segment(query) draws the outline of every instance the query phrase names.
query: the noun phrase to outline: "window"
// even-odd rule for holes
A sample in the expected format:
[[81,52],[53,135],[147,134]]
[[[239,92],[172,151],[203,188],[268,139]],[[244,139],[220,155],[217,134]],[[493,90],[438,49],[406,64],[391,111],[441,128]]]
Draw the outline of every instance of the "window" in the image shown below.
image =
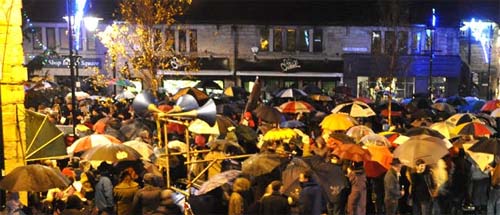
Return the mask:
[[399,54],[404,55],[406,55],[408,52],[408,32],[403,31],[399,31],[401,32],[398,32],[398,48]]
[[283,46],[282,41],[283,43],[282,36],[282,30],[280,29],[274,29],[273,32],[273,51],[278,52],[283,50]]
[[267,28],[261,28],[260,31],[259,51],[269,51],[269,29]]
[[166,29],[168,30],[165,30],[165,45],[168,49],[175,50],[175,31],[170,29]]
[[310,42],[310,37],[309,30],[307,29],[302,29],[299,31],[298,40],[298,47],[299,51],[304,52],[309,52]]
[[179,42],[179,46],[178,48],[179,52],[185,52],[187,51],[186,42],[187,42],[186,39],[186,30],[179,30],[179,36],[178,34]]
[[381,52],[381,33],[380,31],[374,31],[372,32],[371,41],[371,53],[374,54],[380,54]]
[[69,49],[69,41],[67,28],[59,28],[60,47],[62,49]]
[[323,34],[322,29],[315,29],[313,33],[313,52],[322,52],[323,50],[323,46],[322,42],[323,40],[322,38]]
[[32,33],[32,39],[33,49],[41,49],[43,48],[42,37],[42,29],[39,27],[35,27],[31,29]]
[[390,55],[394,54],[395,49],[396,39],[395,32],[393,31],[386,31],[385,34],[385,54]]
[[47,48],[51,49],[55,49],[56,47],[55,29],[56,28],[46,28],[46,34],[47,44]]
[[425,35],[426,36],[425,43],[425,49],[426,51],[430,51],[431,50],[432,38],[431,39],[432,35],[432,31],[429,29],[427,29]]
[[96,48],[96,37],[94,32],[92,31],[87,31],[86,33],[88,34],[86,35],[87,41],[87,50],[95,50]]
[[294,29],[287,29],[286,38],[286,50],[289,51],[295,51],[296,49],[296,30]]
[[190,46],[189,45],[190,50],[188,51],[193,52],[197,52],[197,30],[191,30],[187,31],[189,32],[189,44]]
[[421,32],[414,32],[412,35],[412,39],[411,46],[412,54],[420,54],[421,50],[420,44],[421,36]]

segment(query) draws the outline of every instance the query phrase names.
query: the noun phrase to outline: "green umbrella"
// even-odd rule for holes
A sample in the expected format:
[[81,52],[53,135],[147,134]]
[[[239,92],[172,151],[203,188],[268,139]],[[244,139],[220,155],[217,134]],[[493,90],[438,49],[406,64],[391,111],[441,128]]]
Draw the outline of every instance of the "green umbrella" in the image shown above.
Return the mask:
[[26,138],[27,142],[26,155],[26,160],[29,161],[47,159],[62,158],[67,156],[66,145],[64,139],[64,133],[54,124],[49,121],[47,116],[33,111],[26,110]]

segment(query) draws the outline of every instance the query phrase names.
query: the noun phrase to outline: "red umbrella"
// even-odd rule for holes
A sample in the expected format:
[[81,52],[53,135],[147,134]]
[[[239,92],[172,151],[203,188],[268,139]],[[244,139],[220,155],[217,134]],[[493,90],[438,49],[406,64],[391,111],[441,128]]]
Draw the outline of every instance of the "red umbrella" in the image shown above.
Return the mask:
[[314,108],[311,104],[303,101],[290,101],[285,103],[284,103],[279,106],[279,110],[283,113],[297,113],[304,112],[308,113],[315,109]]
[[496,100],[491,100],[485,103],[480,110],[481,111],[491,112],[496,109],[500,107],[500,100],[498,99],[494,99]]

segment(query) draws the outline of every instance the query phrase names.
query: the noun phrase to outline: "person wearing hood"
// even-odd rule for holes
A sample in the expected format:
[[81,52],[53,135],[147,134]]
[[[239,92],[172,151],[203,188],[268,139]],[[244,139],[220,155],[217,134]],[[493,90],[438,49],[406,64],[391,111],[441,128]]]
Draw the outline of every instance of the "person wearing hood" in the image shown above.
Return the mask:
[[299,196],[298,202],[299,208],[299,215],[318,215],[322,214],[324,210],[324,206],[326,203],[321,187],[316,183],[312,177],[312,171],[307,171],[303,173],[300,173],[299,178],[300,185],[302,189],[301,190]]
[[133,180],[129,172],[126,170],[121,173],[120,178],[121,179],[120,183],[115,186],[113,190],[114,192],[114,197],[116,202],[117,212],[118,215],[127,215],[132,214],[132,204],[135,193],[139,190],[139,184],[134,181]]
[[352,215],[366,214],[366,197],[367,193],[366,188],[367,179],[363,167],[363,162],[353,162],[351,166],[348,169],[348,178],[351,185],[351,191],[348,197],[347,208],[347,214]]
[[240,177],[235,180],[233,184],[233,190],[230,197],[229,201],[228,212],[229,215],[241,215],[245,212],[249,205],[246,201],[249,199],[245,198],[245,193],[249,191],[250,189],[251,183],[248,179]]
[[154,215],[182,215],[183,213],[180,207],[176,204],[175,203],[173,196],[174,192],[172,190],[168,189],[167,190],[163,190],[161,193],[161,201],[159,206],[153,214]]

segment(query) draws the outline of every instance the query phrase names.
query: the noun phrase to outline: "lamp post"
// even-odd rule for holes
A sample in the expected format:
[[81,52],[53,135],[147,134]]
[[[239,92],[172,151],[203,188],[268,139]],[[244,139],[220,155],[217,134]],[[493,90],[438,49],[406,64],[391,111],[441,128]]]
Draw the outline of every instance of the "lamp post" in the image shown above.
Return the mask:
[[429,35],[430,39],[430,47],[429,66],[429,82],[428,80],[429,87],[428,85],[429,92],[429,96],[432,100],[432,90],[433,88],[432,83],[433,85],[432,76],[433,68],[434,48],[434,35],[436,23],[436,19],[435,10],[433,7],[432,12],[432,17],[430,31]]

